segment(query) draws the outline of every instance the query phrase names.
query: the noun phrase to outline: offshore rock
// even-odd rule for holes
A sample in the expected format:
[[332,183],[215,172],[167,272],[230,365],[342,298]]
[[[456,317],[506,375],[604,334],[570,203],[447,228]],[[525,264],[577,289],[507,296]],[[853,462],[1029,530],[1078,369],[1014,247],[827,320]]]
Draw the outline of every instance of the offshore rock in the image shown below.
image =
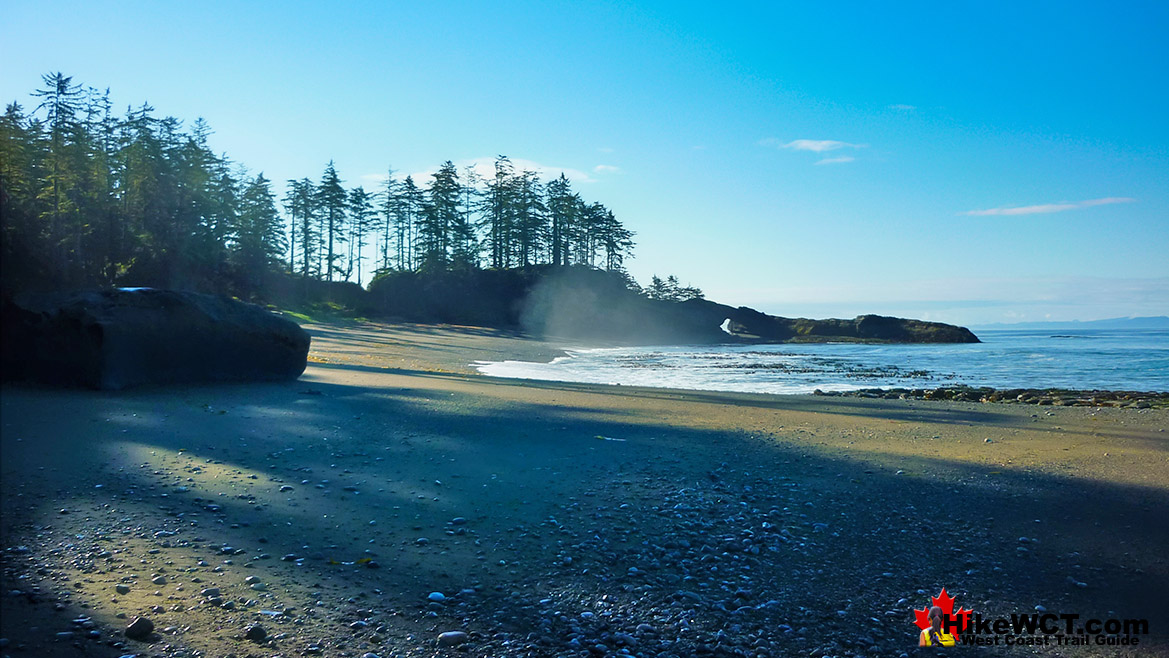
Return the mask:
[[306,366],[310,337],[296,323],[273,314],[257,306],[222,297],[196,293],[142,288],[43,295],[3,301],[3,370],[5,379],[31,380],[50,384],[114,390],[132,386],[198,382],[291,380],[301,376]]

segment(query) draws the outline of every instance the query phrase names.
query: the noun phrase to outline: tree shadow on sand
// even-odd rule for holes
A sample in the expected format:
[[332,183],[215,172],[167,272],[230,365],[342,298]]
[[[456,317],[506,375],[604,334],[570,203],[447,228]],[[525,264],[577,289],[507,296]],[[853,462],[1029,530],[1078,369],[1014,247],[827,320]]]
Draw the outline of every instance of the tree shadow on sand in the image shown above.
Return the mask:
[[[1161,601],[1169,580],[1159,553],[1169,541],[1163,521],[1169,498],[1162,489],[987,467],[931,457],[829,452],[780,430],[774,438],[738,431],[700,429],[608,409],[502,400],[450,388],[464,379],[402,370],[386,388],[337,384],[310,374],[301,382],[104,393],[5,388],[3,546],[29,546],[29,553],[4,553],[5,591],[20,577],[41,591],[35,605],[4,598],[4,618],[26,617],[28,604],[53,629],[69,630],[71,616],[87,614],[108,630],[118,611],[178,620],[159,642],[208,650],[242,646],[242,627],[258,620],[284,636],[264,649],[297,652],[318,642],[333,652],[391,649],[402,655],[431,655],[438,630],[469,630],[473,654],[560,655],[625,647],[637,655],[751,655],[899,653],[916,642],[913,612],[944,586],[965,608],[999,616],[1045,609],[1094,617],[1148,617],[1162,651],[1169,622]],[[907,408],[848,400],[825,401],[779,397],[687,394],[701,402],[899,420],[931,425],[1008,423],[991,411]],[[54,413],[72,415],[85,437],[55,436],[36,421]],[[85,450],[65,479],[37,479],[38,468],[60,468],[54,450]],[[589,394],[667,400],[669,392],[588,387]],[[574,386],[473,378],[480,386],[577,390]],[[55,642],[62,655],[100,655],[97,641]],[[198,591],[219,586],[235,610],[209,605]],[[120,599],[109,592],[133,574],[135,596]],[[171,581],[154,597],[149,579],[160,568]],[[252,590],[244,578],[258,576],[266,589]],[[4,633],[24,637],[6,621]]]

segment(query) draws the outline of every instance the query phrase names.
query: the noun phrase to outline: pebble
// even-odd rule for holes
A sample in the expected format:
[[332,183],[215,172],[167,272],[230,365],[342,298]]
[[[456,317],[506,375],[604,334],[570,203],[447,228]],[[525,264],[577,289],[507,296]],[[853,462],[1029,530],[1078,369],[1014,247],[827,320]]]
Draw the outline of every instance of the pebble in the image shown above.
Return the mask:
[[127,594],[132,590],[129,586],[122,584],[118,584],[120,585],[116,585],[115,590],[118,594],[122,594],[123,595]]
[[157,576],[152,578],[151,582],[156,585],[163,585],[167,584],[166,578],[162,576]]
[[221,593],[220,589],[216,587],[212,587],[210,588],[206,588],[201,591],[202,596],[210,598],[219,597]]
[[427,597],[429,601],[437,603],[442,603],[446,598],[444,594],[440,592],[435,591],[430,593]]
[[138,640],[143,640],[149,637],[154,632],[154,624],[150,619],[143,617],[137,617],[128,625],[124,631],[125,636],[131,639]]
[[265,628],[257,623],[246,628],[244,636],[247,640],[258,643],[264,642],[267,638],[267,632]]
[[438,646],[443,647],[456,646],[464,643],[469,640],[468,634],[462,631],[448,631],[440,634],[437,639]]

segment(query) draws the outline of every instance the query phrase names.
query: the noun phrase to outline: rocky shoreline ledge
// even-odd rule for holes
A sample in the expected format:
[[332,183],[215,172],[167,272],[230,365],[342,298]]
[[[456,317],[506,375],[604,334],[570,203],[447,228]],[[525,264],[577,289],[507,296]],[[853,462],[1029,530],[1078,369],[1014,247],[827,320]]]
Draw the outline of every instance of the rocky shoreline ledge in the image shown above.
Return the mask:
[[934,388],[869,388],[843,392],[815,390],[813,395],[830,396],[857,397],[875,399],[909,399],[991,403],[1035,404],[1041,406],[1115,407],[1143,409],[1169,407],[1169,392],[1152,392],[1093,390],[1075,390],[1054,388],[1042,389],[1021,388],[1017,389],[998,389],[986,387],[951,386]]

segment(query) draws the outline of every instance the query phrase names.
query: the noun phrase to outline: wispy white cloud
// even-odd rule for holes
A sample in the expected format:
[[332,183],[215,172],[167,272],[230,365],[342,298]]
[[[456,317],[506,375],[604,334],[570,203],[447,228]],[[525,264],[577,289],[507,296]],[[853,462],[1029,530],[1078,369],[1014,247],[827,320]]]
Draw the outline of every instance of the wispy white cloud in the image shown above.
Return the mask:
[[379,186],[385,182],[388,177],[387,173],[382,173],[378,174],[362,174],[359,178],[362,182],[363,186],[367,187],[367,188],[375,185]]
[[842,163],[846,163],[855,161],[855,158],[851,156],[836,156],[838,157],[825,158],[820,160],[815,163],[817,165],[835,164]]
[[1097,199],[1088,200],[1077,202],[1065,202],[1013,207],[1004,207],[988,209],[966,211],[960,214],[971,216],[1008,216],[1055,213],[1096,206],[1136,202],[1136,199],[1127,197],[1108,197]]
[[601,164],[594,166],[593,171],[597,173],[616,173],[620,172],[620,168],[616,166]]
[[904,104],[892,104],[888,106],[890,109],[909,112],[917,109],[917,107],[912,105]]
[[867,147],[867,144],[852,143],[834,140],[823,140],[797,139],[783,144],[778,138],[767,138],[760,141],[760,145],[787,149],[820,153],[847,148],[857,149]]
[[599,152],[608,154],[609,153],[613,153],[614,149],[610,147],[600,147],[596,150]]
[[1089,200],[1080,202],[1080,206],[1087,207],[1123,203],[1131,203],[1136,201],[1136,198],[1124,197],[1108,197],[1099,199]]

